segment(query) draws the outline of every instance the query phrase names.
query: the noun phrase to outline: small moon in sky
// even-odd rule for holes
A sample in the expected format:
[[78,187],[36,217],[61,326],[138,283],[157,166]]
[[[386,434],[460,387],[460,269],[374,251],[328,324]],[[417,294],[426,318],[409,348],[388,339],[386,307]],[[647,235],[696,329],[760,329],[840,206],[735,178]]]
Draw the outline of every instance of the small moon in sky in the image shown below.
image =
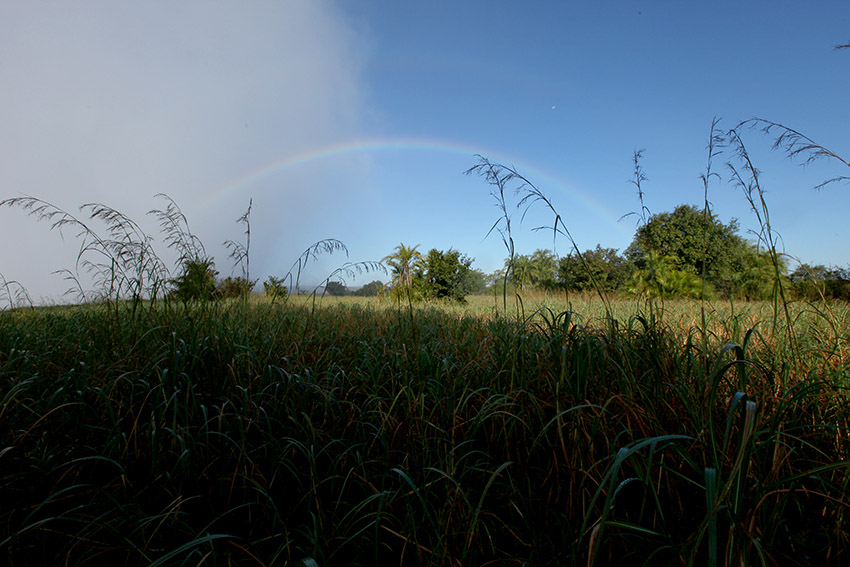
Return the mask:
[[552,110],[556,109],[556,105],[553,105],[551,108]]

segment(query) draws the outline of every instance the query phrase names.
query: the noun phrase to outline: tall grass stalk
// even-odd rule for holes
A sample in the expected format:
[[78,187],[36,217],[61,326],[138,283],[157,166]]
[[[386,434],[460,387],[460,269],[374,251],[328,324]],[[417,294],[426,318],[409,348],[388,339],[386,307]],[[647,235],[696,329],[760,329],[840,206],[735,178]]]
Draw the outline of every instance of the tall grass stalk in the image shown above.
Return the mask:
[[[487,158],[478,155],[479,163],[466,171],[466,174],[475,174],[483,177],[488,184],[495,188],[490,192],[496,201],[501,214],[488,233],[497,230],[500,234],[509,254],[508,264],[503,283],[503,305],[506,310],[506,296],[507,282],[516,258],[513,237],[511,231],[511,214],[506,199],[506,190],[512,185],[516,185],[513,191],[517,199],[515,207],[523,212],[521,217],[523,220],[532,206],[539,204],[552,215],[552,225],[534,227],[533,231],[551,230],[554,244],[559,236],[565,237],[584,267],[587,268],[587,262],[565,222],[550,199],[534,184],[512,167],[490,162]],[[592,286],[608,312],[610,312],[608,299],[591,270],[586,270]]]
[[741,189],[757,220],[760,228],[757,234],[758,242],[768,252],[773,269],[773,301],[774,309],[773,326],[775,331],[781,307],[786,324],[787,340],[793,345],[796,341],[790,315],[784,282],[784,271],[783,264],[780,259],[779,244],[779,237],[771,225],[769,209],[765,197],[765,191],[760,182],[760,174],[753,164],[745,145],[737,129],[731,129],[727,135],[728,142],[740,163],[740,170],[733,162],[727,162],[727,166],[732,176],[733,183]]

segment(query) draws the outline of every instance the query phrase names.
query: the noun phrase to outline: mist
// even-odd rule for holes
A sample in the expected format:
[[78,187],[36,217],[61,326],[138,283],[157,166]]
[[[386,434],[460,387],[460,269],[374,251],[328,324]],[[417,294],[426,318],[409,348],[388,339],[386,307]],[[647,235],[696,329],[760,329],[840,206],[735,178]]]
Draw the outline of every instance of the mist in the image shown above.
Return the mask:
[[[242,228],[234,222],[254,198],[252,265],[268,273],[285,270],[318,233],[315,229],[335,203],[344,204],[346,187],[331,181],[342,178],[356,180],[364,165],[344,159],[323,168],[296,168],[242,187],[234,181],[279,159],[354,134],[364,119],[365,105],[360,73],[368,42],[359,37],[327,1],[304,0],[242,4],[155,1],[140,3],[7,3],[0,6],[0,137],[0,197],[37,196],[75,214],[82,203],[102,202],[127,214],[158,238],[156,221],[145,213],[165,205],[153,196],[162,192],[173,198],[188,217],[191,229],[203,240],[222,275],[229,275],[233,267],[220,243],[241,237]],[[0,233],[5,244],[0,251],[0,274],[25,286],[34,300],[56,301],[68,286],[53,270],[74,267],[79,245],[72,231],[61,235],[17,209],[0,208]]]

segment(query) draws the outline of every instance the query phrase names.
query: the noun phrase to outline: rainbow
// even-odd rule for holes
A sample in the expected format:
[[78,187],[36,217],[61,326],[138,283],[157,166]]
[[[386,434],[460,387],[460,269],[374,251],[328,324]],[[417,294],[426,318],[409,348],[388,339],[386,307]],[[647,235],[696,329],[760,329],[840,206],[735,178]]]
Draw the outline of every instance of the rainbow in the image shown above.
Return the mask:
[[627,237],[631,234],[618,222],[619,216],[587,192],[579,190],[557,176],[528,163],[506,156],[504,152],[492,151],[462,143],[413,138],[381,138],[365,139],[361,138],[314,148],[297,153],[284,156],[230,180],[212,192],[202,205],[206,208],[230,195],[237,193],[277,174],[310,163],[330,160],[340,156],[359,154],[371,154],[390,151],[411,151],[445,153],[468,157],[470,167],[476,164],[474,155],[483,155],[494,161],[514,167],[549,194],[553,188],[574,198],[612,224],[617,226]]

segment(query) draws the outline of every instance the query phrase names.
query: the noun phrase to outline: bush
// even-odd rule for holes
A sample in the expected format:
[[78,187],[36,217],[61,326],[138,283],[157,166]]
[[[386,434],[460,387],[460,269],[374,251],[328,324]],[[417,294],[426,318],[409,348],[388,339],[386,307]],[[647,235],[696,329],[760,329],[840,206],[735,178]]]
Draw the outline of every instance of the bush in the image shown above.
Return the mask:
[[273,302],[280,299],[285,299],[288,295],[288,290],[285,284],[285,279],[279,278],[270,275],[263,284],[264,288],[264,294],[270,298]]
[[211,300],[216,289],[216,276],[218,272],[214,268],[213,260],[196,258],[197,259],[186,261],[183,265],[183,273],[172,281],[175,286],[173,296],[182,301]]
[[250,281],[244,277],[228,277],[218,283],[216,291],[216,296],[223,299],[232,298],[244,297],[250,294],[256,284],[256,280]]

